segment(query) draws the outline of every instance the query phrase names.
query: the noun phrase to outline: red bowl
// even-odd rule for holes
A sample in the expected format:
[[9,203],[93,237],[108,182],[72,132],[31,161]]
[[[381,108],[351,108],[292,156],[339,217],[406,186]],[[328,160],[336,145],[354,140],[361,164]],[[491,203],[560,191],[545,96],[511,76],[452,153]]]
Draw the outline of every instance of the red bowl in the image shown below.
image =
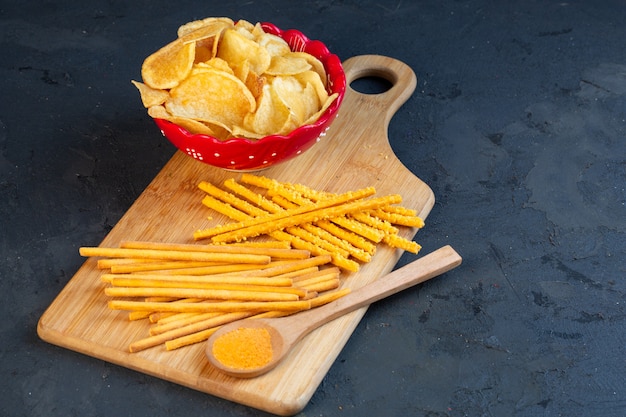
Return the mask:
[[282,30],[270,23],[262,23],[263,30],[283,38],[293,51],[304,51],[318,58],[327,71],[329,94],[338,93],[338,97],[319,118],[315,123],[302,126],[285,135],[273,135],[254,140],[246,138],[233,138],[226,140],[220,140],[211,136],[200,134],[193,134],[173,123],[162,119],[154,119],[162,134],[180,150],[198,161],[217,167],[237,171],[248,171],[259,170],[293,158],[301,154],[323,138],[337,114],[346,90],[346,79],[340,59],[329,51],[323,43],[317,40],[311,40],[297,30]]

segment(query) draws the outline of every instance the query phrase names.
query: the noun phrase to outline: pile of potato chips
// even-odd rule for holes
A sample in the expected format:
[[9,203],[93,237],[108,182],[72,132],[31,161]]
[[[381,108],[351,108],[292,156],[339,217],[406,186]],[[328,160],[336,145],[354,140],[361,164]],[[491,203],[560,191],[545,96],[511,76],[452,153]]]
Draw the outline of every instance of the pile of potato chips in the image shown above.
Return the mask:
[[168,120],[193,133],[205,134],[224,140],[234,137],[256,139],[275,134],[287,134],[299,126],[314,123],[338,96],[328,94],[326,70],[320,60],[305,52],[292,51],[286,41],[278,36],[265,32],[261,25],[242,20],[235,22],[228,18],[211,18],[186,23],[178,29],[178,38],[146,58],[141,71],[143,82],[131,81],[139,90],[143,104],[151,117]]

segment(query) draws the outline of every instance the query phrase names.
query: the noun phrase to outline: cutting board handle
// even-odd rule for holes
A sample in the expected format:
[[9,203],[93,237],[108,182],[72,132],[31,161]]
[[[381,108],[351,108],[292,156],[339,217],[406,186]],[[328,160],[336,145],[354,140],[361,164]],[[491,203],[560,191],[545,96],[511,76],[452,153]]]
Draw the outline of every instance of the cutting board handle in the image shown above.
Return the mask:
[[[417,84],[417,77],[411,68],[406,64],[396,59],[385,56],[377,55],[362,55],[350,58],[343,62],[344,71],[345,71],[347,84],[351,91],[359,95],[359,101],[364,104],[383,106],[388,110],[386,114],[393,115],[400,106],[411,96],[415,89]],[[386,80],[392,85],[390,89],[384,92],[377,94],[362,94],[351,88],[350,84],[354,81],[366,77],[378,77]]]

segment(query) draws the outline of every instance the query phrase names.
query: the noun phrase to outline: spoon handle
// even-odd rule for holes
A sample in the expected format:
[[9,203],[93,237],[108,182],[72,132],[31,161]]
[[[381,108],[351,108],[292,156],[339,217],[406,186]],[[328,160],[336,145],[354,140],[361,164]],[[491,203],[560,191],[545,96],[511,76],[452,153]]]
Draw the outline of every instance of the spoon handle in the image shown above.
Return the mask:
[[288,319],[295,318],[293,325],[304,328],[299,333],[298,340],[312,330],[343,315],[370,304],[446,272],[461,264],[463,258],[450,246],[444,246],[431,253],[424,256],[362,287],[355,290],[335,301],[310,311],[299,313],[297,317],[293,316]]

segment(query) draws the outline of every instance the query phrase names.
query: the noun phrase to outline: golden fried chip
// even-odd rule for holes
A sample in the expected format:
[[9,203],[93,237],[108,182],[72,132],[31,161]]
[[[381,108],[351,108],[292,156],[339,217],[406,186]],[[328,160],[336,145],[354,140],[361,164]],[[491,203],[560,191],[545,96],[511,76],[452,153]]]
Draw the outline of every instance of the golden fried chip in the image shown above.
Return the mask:
[[192,72],[193,74],[196,69],[203,70],[208,69],[212,69],[225,72],[234,75],[234,70],[230,67],[228,63],[220,58],[216,57],[208,60],[208,61],[196,64]]
[[314,71],[305,71],[305,72],[293,75],[302,85],[310,84],[315,90],[319,99],[319,104],[324,103],[328,99],[329,95],[318,73]]
[[309,116],[307,113],[307,106],[302,99],[304,89],[296,78],[289,76],[283,76],[281,77],[277,77],[272,80],[271,86],[276,95],[279,99],[290,111],[298,122],[299,123],[303,122]]
[[194,62],[195,54],[195,44],[191,43],[187,44],[183,44],[178,38],[146,58],[143,63],[141,71],[143,82],[150,87],[157,89],[168,89],[177,86],[190,72]]
[[139,90],[142,102],[145,108],[149,108],[149,107],[163,104],[169,97],[169,92],[165,90],[151,88],[143,83],[132,80],[131,79],[131,83]]
[[327,101],[323,104],[321,109],[315,113],[306,120],[305,120],[303,124],[311,124],[317,121],[319,118],[328,108],[338,97],[338,93],[333,93],[335,94],[330,95]]
[[311,69],[311,66],[305,59],[297,57],[281,56],[273,56],[271,59],[271,63],[269,67],[266,71],[267,74],[279,76],[286,75],[294,75]]
[[245,81],[247,87],[254,97],[258,99],[260,96],[263,88],[267,83],[267,77],[263,76],[259,76],[259,75],[252,71],[248,71]]
[[287,42],[283,39],[275,35],[266,32],[262,32],[255,36],[255,40],[262,46],[267,50],[272,57],[285,55],[291,53],[291,50]]
[[206,69],[201,72],[193,74],[170,91],[171,98],[165,103],[166,108],[172,115],[191,118],[202,121],[214,123],[228,127],[241,124],[246,114],[255,110],[256,106],[256,101],[243,82],[231,74],[213,69]]
[[170,120],[191,132],[208,134],[222,140],[237,136],[256,139],[270,134],[285,134],[303,124],[315,122],[337,97],[327,95],[327,74],[321,61],[306,52],[292,52],[287,42],[279,36],[265,32],[260,23],[253,24],[245,20],[234,22],[231,18],[211,17],[206,19],[193,21],[179,27],[177,39],[146,58],[142,66],[143,83],[132,81],[140,93],[142,101],[151,117]]
[[167,120],[183,128],[191,133],[198,134],[204,134],[212,136],[216,135],[215,131],[205,124],[201,122],[192,119],[181,117],[172,116],[163,106],[153,106],[148,108],[148,114],[153,118]]
[[250,64],[248,60],[244,61],[238,65],[233,65],[232,67],[234,75],[245,83],[249,75],[250,71]]
[[280,132],[290,115],[290,110],[280,98],[276,94],[271,85],[267,84],[263,88],[258,102],[258,106],[255,112],[248,115],[244,118],[244,122],[243,129],[256,134],[264,135],[284,132]]
[[327,74],[323,64],[319,59],[312,55],[308,53],[304,52],[299,52],[295,51],[293,52],[289,52],[286,56],[302,58],[306,60],[311,66],[313,71],[319,74],[321,81],[326,89],[327,83]]
[[211,17],[203,19],[192,21],[185,24],[179,27],[177,31],[177,35],[179,38],[184,36],[203,27],[211,25],[216,22],[220,22],[225,24],[230,27],[234,27],[234,22],[232,19],[225,17]]
[[255,25],[248,21],[243,19],[240,20],[238,20],[235,24],[235,28],[239,30],[244,30],[252,34],[253,29],[254,31]]
[[269,67],[271,62],[271,58],[267,50],[254,41],[246,37],[236,30],[228,29],[223,34],[217,52],[217,56],[227,61],[230,65],[235,66],[241,65],[244,61],[248,60],[250,65],[250,69],[258,74],[264,73]]

